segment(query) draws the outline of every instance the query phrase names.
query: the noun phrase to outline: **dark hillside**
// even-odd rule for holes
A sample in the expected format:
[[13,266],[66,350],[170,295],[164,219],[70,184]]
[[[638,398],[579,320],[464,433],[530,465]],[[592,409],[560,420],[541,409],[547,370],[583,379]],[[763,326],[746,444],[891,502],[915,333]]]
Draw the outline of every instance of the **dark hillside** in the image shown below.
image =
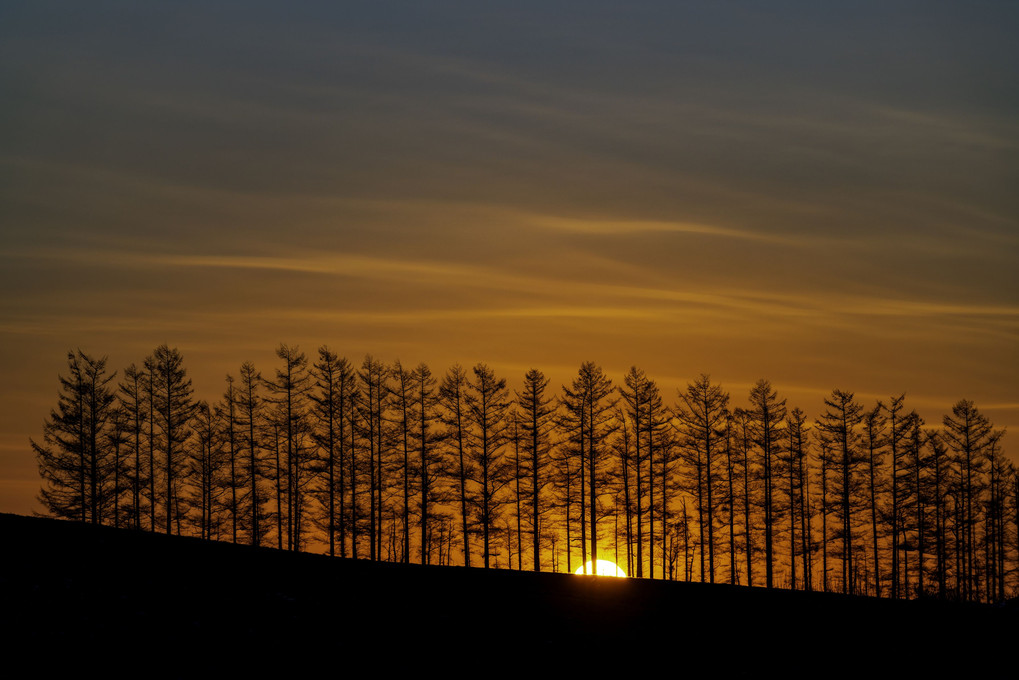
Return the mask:
[[780,667],[794,675],[879,664],[915,669],[971,660],[979,665],[1015,655],[1017,609],[923,601],[894,601],[778,590],[494,570],[410,566],[337,559],[11,515],[0,515],[3,556],[0,566],[0,591],[7,665],[22,657],[30,668],[96,669],[114,676],[230,676],[242,669],[254,669],[259,677],[278,667],[294,673],[327,670],[329,675],[386,674],[397,668],[437,669],[453,675],[534,673],[551,668],[643,668],[668,677],[688,673],[706,662],[717,672]]

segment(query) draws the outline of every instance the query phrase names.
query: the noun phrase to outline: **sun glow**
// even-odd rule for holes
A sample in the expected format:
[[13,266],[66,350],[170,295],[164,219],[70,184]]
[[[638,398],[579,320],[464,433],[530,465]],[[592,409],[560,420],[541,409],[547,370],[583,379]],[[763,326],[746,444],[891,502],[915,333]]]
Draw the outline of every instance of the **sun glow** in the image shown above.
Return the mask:
[[590,560],[583,566],[578,568],[574,573],[578,575],[585,574],[590,574],[594,573],[600,576],[627,577],[626,573],[613,562],[606,560],[597,560],[596,565],[596,572],[593,564]]

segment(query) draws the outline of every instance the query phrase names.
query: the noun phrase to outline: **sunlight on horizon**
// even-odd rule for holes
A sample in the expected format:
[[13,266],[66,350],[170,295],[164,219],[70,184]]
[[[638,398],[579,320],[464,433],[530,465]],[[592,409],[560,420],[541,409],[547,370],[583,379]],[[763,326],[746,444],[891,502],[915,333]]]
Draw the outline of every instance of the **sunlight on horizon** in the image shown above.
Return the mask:
[[613,562],[599,559],[596,563],[598,568],[595,572],[591,560],[574,571],[574,575],[585,575],[594,574],[600,576],[623,577],[627,577],[627,574]]

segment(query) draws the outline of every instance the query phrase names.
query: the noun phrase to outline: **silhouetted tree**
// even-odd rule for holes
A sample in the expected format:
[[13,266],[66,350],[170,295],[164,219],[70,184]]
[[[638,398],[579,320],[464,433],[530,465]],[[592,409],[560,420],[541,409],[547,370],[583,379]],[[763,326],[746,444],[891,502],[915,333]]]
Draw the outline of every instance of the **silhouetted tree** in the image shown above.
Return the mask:
[[738,582],[736,552],[736,522],[735,518],[736,496],[736,488],[735,479],[738,474],[736,470],[737,462],[736,439],[733,426],[733,420],[727,413],[725,421],[725,443],[724,447],[726,486],[725,508],[728,512],[727,522],[729,533],[729,564],[730,584],[736,585]]
[[961,496],[959,500],[961,527],[960,535],[962,564],[961,569],[962,596],[966,599],[976,599],[980,590],[976,577],[976,528],[978,521],[977,513],[981,499],[984,482],[982,478],[985,460],[985,451],[992,437],[992,426],[988,419],[978,411],[972,401],[961,400],[952,407],[952,415],[943,417],[943,436],[945,444],[953,452],[959,471]]
[[113,526],[118,529],[121,525],[120,519],[122,514],[122,497],[128,472],[127,461],[128,427],[129,427],[128,414],[119,404],[115,404],[111,409],[108,428],[105,434],[106,441],[104,445],[111,451],[111,473],[113,478],[110,493],[110,502],[113,514]]
[[[644,371],[632,366],[619,390],[623,403],[623,409],[617,417],[623,427],[622,438],[617,444],[617,451],[620,458],[621,472],[627,516],[627,527],[628,545],[632,544],[634,537],[631,515],[636,521],[635,541],[636,545],[635,554],[629,562],[628,573],[640,577],[644,577],[644,497],[654,477],[649,472],[647,482],[644,476],[644,464],[650,457],[642,435],[649,408],[649,381]],[[627,421],[631,427],[626,427]]]
[[[562,434],[563,418],[557,418],[557,427],[559,431],[557,444],[552,450],[552,473],[555,508],[558,512],[563,535],[561,545],[566,554],[566,571],[573,573],[573,554],[577,522],[583,524],[583,516],[578,508],[583,498],[584,487],[581,483],[581,476],[583,469],[578,451],[579,435],[570,436]],[[554,560],[559,559],[554,552]],[[556,547],[561,543],[556,540]],[[580,544],[585,545],[581,539]]]
[[30,439],[43,481],[39,502],[54,516],[98,524],[104,519],[106,473],[110,466],[110,452],[106,449],[105,433],[114,403],[114,396],[109,384],[116,374],[106,374],[106,357],[96,359],[80,350],[68,353],[68,376],[58,376],[61,387],[57,406],[44,423],[42,445]]
[[401,562],[410,563],[410,523],[412,490],[416,494],[416,480],[412,479],[411,462],[413,444],[412,439],[417,419],[413,378],[411,371],[404,369],[398,360],[392,368],[391,372],[394,382],[391,392],[393,399],[395,425],[398,431],[398,444],[401,454],[396,464],[400,471],[402,491],[402,506],[401,510],[402,526],[402,543]]
[[763,497],[762,502],[764,519],[766,587],[773,588],[774,556],[774,534],[777,523],[775,517],[778,512],[776,505],[774,489],[776,484],[775,462],[782,451],[784,438],[783,423],[786,417],[786,400],[780,400],[768,381],[762,379],[757,382],[750,392],[750,413],[755,443],[761,455],[761,477],[763,488]]
[[312,373],[317,390],[312,394],[314,421],[314,438],[320,452],[320,463],[323,480],[320,496],[324,517],[320,524],[327,536],[328,554],[333,557],[336,553],[336,539],[339,531],[342,554],[344,539],[344,515],[345,477],[346,413],[354,379],[354,373],[349,363],[325,346],[318,349],[318,361],[313,365]]
[[431,563],[432,548],[435,543],[432,538],[432,520],[442,521],[443,515],[440,507],[450,499],[442,482],[449,474],[447,458],[442,447],[442,433],[434,425],[438,419],[439,397],[435,380],[426,364],[421,363],[410,373],[410,379],[415,418],[410,429],[410,437],[417,455],[418,508],[420,535],[421,564]]
[[867,453],[867,461],[870,515],[871,513],[871,538],[874,569],[874,581],[875,593],[879,598],[882,592],[881,571],[881,564],[879,547],[879,524],[878,519],[879,507],[878,494],[881,488],[880,466],[882,461],[884,442],[884,430],[885,420],[883,416],[884,406],[879,401],[876,406],[864,414],[863,423],[864,446]]
[[988,572],[986,594],[988,601],[1004,601],[1006,588],[1006,498],[1008,491],[1010,477],[1014,472],[1009,461],[1005,459],[1000,446],[1000,440],[1005,432],[1001,430],[992,430],[985,451],[988,473],[988,496],[985,507],[986,524],[985,539],[987,568]]
[[[670,416],[663,403],[658,387],[654,380],[647,378],[645,383],[646,397],[646,415],[639,433],[644,439],[644,449],[647,453],[649,477],[648,484],[649,518],[649,577],[654,579],[654,551],[656,532],[655,516],[657,507],[659,534],[662,544],[660,550],[664,560],[666,527],[670,517],[670,495],[673,489],[671,475],[675,462],[675,449],[669,420]],[[658,490],[656,506],[656,482]]]
[[[273,406],[275,433],[279,438],[279,448],[281,460],[279,474],[283,476],[278,482],[278,498],[279,512],[284,513],[282,500],[286,501],[285,518],[286,544],[287,550],[299,550],[302,544],[304,532],[303,520],[306,508],[306,492],[310,479],[312,458],[310,411],[309,405],[312,380],[306,355],[297,348],[281,343],[276,350],[277,357],[283,361],[283,366],[277,369],[274,380],[266,382],[271,395],[269,399]],[[281,520],[280,529],[284,528]]]
[[361,410],[362,437],[366,440],[368,451],[370,560],[382,560],[383,526],[385,514],[384,502],[384,488],[388,481],[384,474],[383,460],[387,453],[388,435],[387,423],[390,388],[389,378],[390,374],[389,369],[381,362],[368,355],[364,360],[358,375],[360,382],[361,398],[358,402]]
[[935,579],[937,583],[938,596],[943,599],[947,596],[948,559],[947,524],[949,518],[946,498],[949,488],[950,461],[940,433],[930,432],[927,439],[927,445],[930,450],[929,459],[931,473],[930,484],[932,493],[934,522]]
[[190,423],[194,408],[192,384],[186,373],[181,352],[164,344],[156,348],[153,354],[145,360],[146,369],[152,377],[151,390],[153,419],[158,432],[158,449],[162,457],[163,475],[164,530],[168,535],[172,530],[172,525],[176,520],[176,532],[180,534],[180,525],[184,510],[180,503],[180,476],[184,462],[187,443],[192,433]]
[[[726,409],[730,396],[718,385],[712,385],[707,374],[702,374],[695,382],[688,384],[686,392],[680,392],[675,417],[684,458],[693,468],[695,491],[698,502],[698,518],[701,535],[701,580],[704,580],[704,547],[706,542],[708,563],[707,571],[709,580],[713,583],[715,576],[714,553],[714,541],[715,505],[714,488],[716,484],[715,469],[721,462],[723,455]],[[705,529],[707,534],[706,541],[704,535]]]
[[807,452],[806,417],[799,408],[795,408],[789,413],[786,426],[787,440],[785,464],[787,475],[787,503],[789,510],[789,540],[790,588],[797,589],[796,559],[797,555],[797,526],[800,526],[800,550],[803,561],[802,572],[805,582],[807,573],[806,562],[806,533],[805,526],[808,520],[806,516],[804,495],[806,490],[804,469]]
[[616,472],[616,482],[617,492],[620,497],[625,515],[624,525],[627,561],[627,575],[638,576],[635,567],[636,557],[634,547],[635,535],[633,518],[636,510],[635,493],[636,482],[635,477],[633,424],[624,408],[617,404],[615,417],[618,424],[617,432],[612,444],[617,459]]
[[446,428],[446,439],[453,448],[453,454],[456,459],[458,475],[458,494],[460,509],[464,566],[470,566],[470,519],[467,508],[468,502],[467,480],[474,475],[467,454],[473,444],[468,417],[468,401],[467,397],[468,381],[466,373],[460,365],[456,364],[448,370],[441,384],[439,395],[443,409],[440,418]]
[[541,542],[542,518],[546,509],[542,502],[542,491],[549,482],[550,448],[550,435],[554,425],[555,412],[554,398],[545,396],[549,381],[540,370],[532,369],[525,374],[523,392],[516,392],[516,401],[522,433],[521,443],[525,464],[525,470],[530,476],[529,500],[530,504],[530,528],[532,549],[533,571],[541,571]]
[[243,489],[244,481],[241,477],[237,460],[238,452],[237,415],[236,411],[237,399],[233,376],[226,375],[227,387],[221,403],[215,407],[219,410],[215,414],[221,423],[224,431],[224,443],[229,463],[229,509],[231,528],[231,542],[237,543],[240,518],[238,492]]
[[594,362],[584,362],[570,388],[564,388],[563,406],[566,426],[571,433],[575,433],[581,468],[581,484],[586,486],[582,491],[582,555],[583,565],[587,563],[584,528],[589,527],[590,535],[591,561],[596,563],[598,557],[597,526],[600,484],[604,473],[599,463],[608,452],[607,439],[613,430],[612,413],[614,402],[609,398],[614,392],[611,381]]
[[742,474],[742,492],[740,496],[740,505],[743,516],[743,526],[744,552],[746,571],[746,586],[753,586],[755,544],[753,538],[751,505],[752,507],[752,469],[750,461],[750,452],[753,447],[752,428],[750,413],[745,408],[736,408],[731,414],[728,420],[734,447],[737,452],[737,458],[741,458],[740,470]]
[[473,368],[474,380],[468,382],[467,401],[468,418],[475,431],[474,446],[470,448],[470,456],[478,490],[475,502],[478,511],[484,547],[483,558],[485,569],[490,567],[492,536],[502,503],[498,496],[501,489],[511,478],[508,464],[502,450],[506,437],[506,416],[510,405],[505,379],[497,378],[486,364],[478,364]]
[[890,399],[889,403],[885,405],[887,430],[887,445],[891,469],[888,484],[890,488],[891,507],[888,513],[891,539],[891,597],[896,598],[900,597],[902,578],[900,564],[902,541],[902,519],[905,496],[903,487],[904,459],[907,449],[906,441],[908,436],[910,416],[904,411],[904,394]]
[[272,519],[266,507],[269,499],[269,493],[265,486],[270,480],[264,459],[266,448],[266,421],[260,389],[264,382],[261,375],[251,362],[245,362],[240,366],[239,385],[235,393],[237,404],[237,426],[243,451],[246,487],[246,497],[241,498],[247,518],[250,545],[261,545]]
[[131,499],[128,516],[128,525],[136,529],[141,529],[143,508],[142,504],[143,490],[146,486],[148,477],[152,473],[143,469],[142,456],[144,427],[148,417],[146,406],[144,385],[146,378],[144,372],[132,363],[124,372],[124,380],[119,384],[118,393],[119,403],[126,417],[126,443],[132,460],[127,469],[127,478],[126,482],[129,486]]
[[836,389],[825,401],[827,409],[815,423],[820,435],[831,448],[831,453],[836,457],[831,468],[835,492],[839,497],[839,502],[836,506],[836,514],[841,523],[839,534],[842,541],[842,589],[844,593],[854,592],[853,548],[853,514],[856,506],[855,501],[860,481],[856,472],[862,459],[860,452],[860,435],[858,429],[863,419],[863,406],[855,401],[852,393]]
[[186,472],[192,494],[190,501],[192,507],[197,507],[197,517],[193,518],[202,539],[218,539],[223,523],[221,512],[225,508],[222,499],[231,486],[228,467],[230,455],[224,448],[223,425],[219,417],[223,409],[213,409],[204,400],[195,405],[191,426],[193,433]]

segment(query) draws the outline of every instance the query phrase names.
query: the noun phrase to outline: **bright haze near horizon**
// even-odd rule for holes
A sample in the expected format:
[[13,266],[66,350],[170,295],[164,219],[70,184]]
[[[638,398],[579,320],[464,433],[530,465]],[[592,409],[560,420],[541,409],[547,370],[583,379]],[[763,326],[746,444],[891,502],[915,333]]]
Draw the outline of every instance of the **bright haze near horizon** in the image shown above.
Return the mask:
[[[366,353],[443,373],[452,363],[487,362],[515,388],[528,368],[541,368],[556,388],[572,379],[582,361],[595,360],[617,384],[633,363],[657,381],[668,401],[702,372],[730,391],[737,406],[760,377],[813,419],[834,387],[854,392],[865,405],[902,393],[932,425],[960,399],[972,399],[997,427],[1019,427],[1019,4],[1003,2],[859,2],[513,2],[61,2],[6,0],[0,11],[0,511],[32,513],[39,481],[28,438],[40,438],[71,348],[108,358],[112,371],[139,363],[161,342],[180,349],[199,397],[215,401],[245,359],[271,377],[278,343],[299,344],[311,358],[323,343],[358,364]],[[1003,441],[1015,461],[1014,433]]]

